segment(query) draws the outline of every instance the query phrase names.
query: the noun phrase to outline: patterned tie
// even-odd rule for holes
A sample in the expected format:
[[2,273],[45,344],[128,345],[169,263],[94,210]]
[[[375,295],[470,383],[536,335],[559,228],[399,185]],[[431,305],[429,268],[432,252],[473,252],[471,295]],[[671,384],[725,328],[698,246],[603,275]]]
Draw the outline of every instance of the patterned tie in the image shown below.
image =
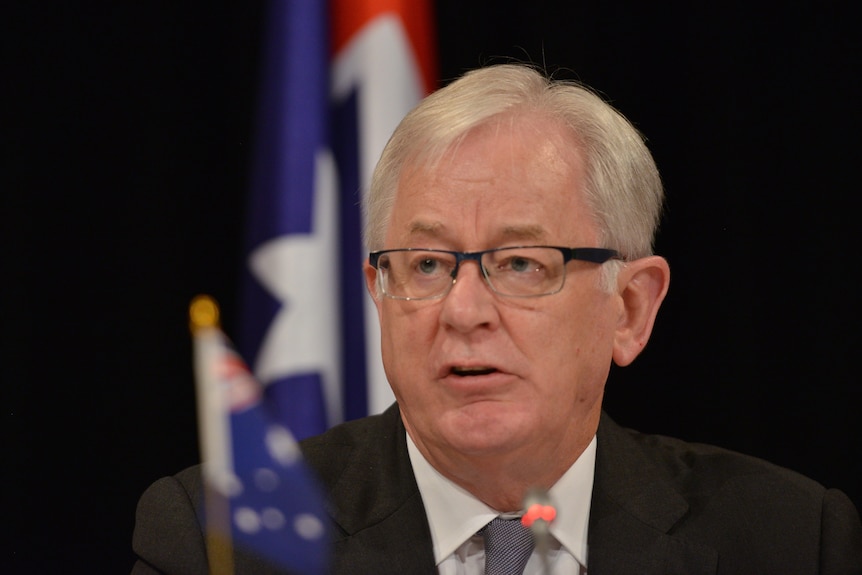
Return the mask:
[[487,524],[480,532],[484,538],[485,550],[485,575],[522,575],[524,569],[532,552],[534,545],[533,536],[530,530],[522,525],[520,519],[503,519],[498,517]]

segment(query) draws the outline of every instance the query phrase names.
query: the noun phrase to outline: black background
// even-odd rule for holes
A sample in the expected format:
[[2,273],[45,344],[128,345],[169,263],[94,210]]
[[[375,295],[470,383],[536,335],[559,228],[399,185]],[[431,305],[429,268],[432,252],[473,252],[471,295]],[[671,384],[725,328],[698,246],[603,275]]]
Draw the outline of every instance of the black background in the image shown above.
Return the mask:
[[[264,7],[261,2],[162,2],[23,3],[4,10],[2,42],[2,266],[0,322],[2,365],[4,573],[127,572],[133,562],[130,543],[136,499],[150,482],[198,460],[186,308],[192,295],[208,291],[221,301],[229,334],[235,320],[242,228]],[[580,79],[600,91],[646,134],[666,183],[668,206],[656,248],[671,261],[673,284],[648,350],[632,367],[613,371],[605,406],[619,422],[639,429],[718,444],[775,461],[843,490],[862,506],[862,392],[857,368],[860,342],[858,183],[860,160],[859,24],[849,8],[765,2],[727,3],[583,2],[437,0],[441,84],[469,68],[509,58],[539,62],[562,77]]]

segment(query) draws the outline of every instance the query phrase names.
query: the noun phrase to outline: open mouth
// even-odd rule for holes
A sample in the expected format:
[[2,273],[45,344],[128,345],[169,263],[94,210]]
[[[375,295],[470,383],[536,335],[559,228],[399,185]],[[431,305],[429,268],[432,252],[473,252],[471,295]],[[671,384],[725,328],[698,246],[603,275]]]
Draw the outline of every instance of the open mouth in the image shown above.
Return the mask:
[[495,368],[487,367],[453,367],[451,370],[451,374],[458,376],[478,376],[491,374],[497,371]]

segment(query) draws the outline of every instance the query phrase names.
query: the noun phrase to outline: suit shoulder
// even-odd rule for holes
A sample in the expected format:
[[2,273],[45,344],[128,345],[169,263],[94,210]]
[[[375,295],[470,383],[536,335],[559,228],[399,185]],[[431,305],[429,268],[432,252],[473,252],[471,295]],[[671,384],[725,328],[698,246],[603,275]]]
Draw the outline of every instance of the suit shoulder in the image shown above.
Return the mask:
[[400,413],[395,405],[383,413],[366,417],[338,425],[319,435],[302,440],[300,446],[306,461],[325,484],[331,485],[337,481],[351,461],[363,460],[369,463],[380,460],[380,456],[388,450],[397,450],[399,445],[404,442],[403,437],[399,439],[399,432],[402,436],[404,432],[400,422]]
[[791,506],[817,517],[827,491],[823,485],[799,473],[758,458],[716,446],[691,442],[660,435],[646,434],[619,426],[604,415],[599,430],[599,448],[596,462],[614,470],[626,469],[635,470],[643,477],[650,477],[670,486],[687,500],[694,511],[703,506],[712,506],[724,501],[744,506],[749,499],[753,509]]
[[648,478],[669,486],[687,502],[692,520],[700,516],[735,513],[753,520],[758,517],[787,517],[787,526],[804,521],[818,530],[824,513],[838,513],[852,524],[858,523],[858,512],[847,496],[837,489],[828,489],[818,482],[797,472],[759,458],[716,446],[686,441],[661,435],[647,434],[621,427],[605,416],[600,427],[600,448],[596,456],[613,468],[634,470],[644,481]]
[[826,489],[823,485],[795,471],[756,457],[713,445],[686,441],[666,436],[646,434],[627,429],[629,435],[653,461],[658,462],[675,482],[689,483],[696,482],[702,485],[704,489],[718,489],[728,482],[759,482],[784,485],[788,488],[820,498]]
[[369,416],[343,423],[335,426],[321,434],[304,439],[299,443],[305,454],[313,453],[322,448],[328,448],[339,445],[355,446],[364,444],[371,439],[378,440],[391,434],[397,429],[397,422],[400,415],[394,406],[382,414]]
[[[599,530],[591,535],[599,540],[619,531],[619,525],[648,525],[684,544],[715,552],[721,558],[722,572],[858,572],[843,567],[862,565],[862,525],[855,507],[845,495],[800,474],[761,459],[718,447],[624,429],[603,415],[598,432],[598,446],[591,526]],[[840,567],[835,570],[823,569],[827,565]]]
[[199,498],[203,492],[199,465],[187,469],[174,476],[161,478],[152,484],[141,497],[137,506],[132,548],[142,563],[162,572],[169,573],[201,573],[206,571],[206,557],[204,538],[197,511]]

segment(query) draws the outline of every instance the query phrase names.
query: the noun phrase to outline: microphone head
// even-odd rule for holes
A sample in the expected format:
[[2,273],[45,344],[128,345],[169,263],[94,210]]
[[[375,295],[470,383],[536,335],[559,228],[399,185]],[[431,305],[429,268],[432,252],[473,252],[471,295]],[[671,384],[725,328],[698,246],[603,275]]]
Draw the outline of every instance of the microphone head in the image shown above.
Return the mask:
[[525,512],[521,520],[523,525],[532,531],[537,544],[540,543],[548,537],[550,524],[556,518],[556,510],[552,502],[549,494],[547,490],[540,488],[532,488],[526,492],[524,499],[524,506]]

